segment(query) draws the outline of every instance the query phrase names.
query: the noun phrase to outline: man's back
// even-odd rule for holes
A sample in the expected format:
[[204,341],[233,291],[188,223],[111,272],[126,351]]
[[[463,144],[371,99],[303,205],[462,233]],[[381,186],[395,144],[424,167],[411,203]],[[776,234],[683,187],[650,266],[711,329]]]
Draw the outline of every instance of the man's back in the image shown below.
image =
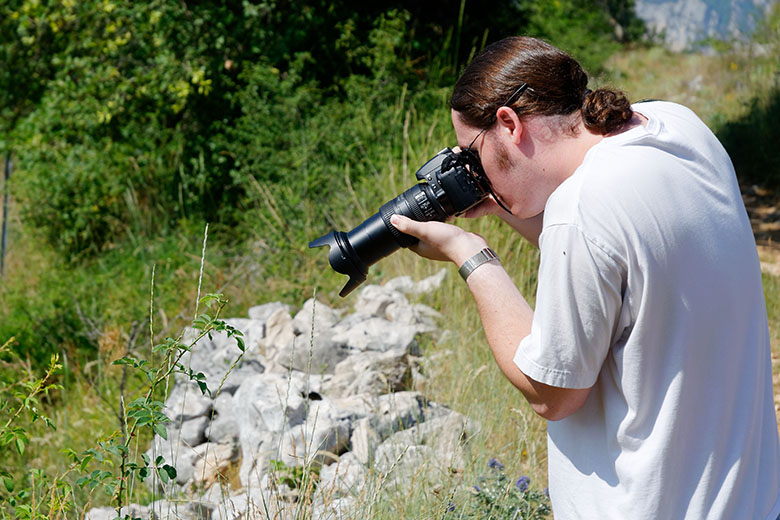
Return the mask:
[[688,109],[667,102],[635,105],[634,109],[648,118],[648,125],[606,138],[588,153],[581,167],[552,194],[545,209],[544,230],[539,240],[542,253],[534,331],[521,343],[516,360],[523,372],[541,382],[560,387],[585,388],[595,384],[585,405],[573,415],[549,426],[550,487],[556,518],[758,518],[779,513],[779,446],[773,402],[768,332],[759,265],[754,242],[729,159],[716,139]]

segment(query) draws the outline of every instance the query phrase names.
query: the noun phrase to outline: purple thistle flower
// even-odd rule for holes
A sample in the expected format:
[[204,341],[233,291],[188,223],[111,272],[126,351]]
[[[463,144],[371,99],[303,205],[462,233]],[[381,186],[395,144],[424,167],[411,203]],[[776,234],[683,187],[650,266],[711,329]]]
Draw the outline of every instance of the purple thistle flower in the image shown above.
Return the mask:
[[474,485],[473,488],[477,493],[480,493],[481,491],[481,487],[478,485]]
[[454,502],[450,501],[447,508],[447,512],[452,512],[455,510],[456,506],[456,505]]
[[492,469],[495,469],[499,471],[503,471],[504,469],[504,464],[503,464],[495,458],[491,458],[488,462],[488,467]]
[[522,476],[517,479],[515,483],[515,487],[521,492],[524,492],[528,490],[530,483],[530,478],[527,476]]

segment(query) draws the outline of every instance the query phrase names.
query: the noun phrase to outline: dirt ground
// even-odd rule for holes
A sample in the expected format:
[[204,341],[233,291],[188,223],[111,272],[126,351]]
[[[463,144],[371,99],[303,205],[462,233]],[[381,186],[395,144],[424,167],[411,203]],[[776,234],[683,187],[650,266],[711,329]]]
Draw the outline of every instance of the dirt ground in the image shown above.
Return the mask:
[[[756,240],[762,272],[780,278],[780,194],[754,186],[742,188],[743,197],[751,222]],[[772,360],[774,380],[775,410],[778,417],[778,425],[780,429],[780,345],[777,339],[780,331],[773,331]]]
[[780,195],[771,191],[755,186],[743,187],[743,197],[751,222],[755,236],[761,261],[762,271],[780,277]]

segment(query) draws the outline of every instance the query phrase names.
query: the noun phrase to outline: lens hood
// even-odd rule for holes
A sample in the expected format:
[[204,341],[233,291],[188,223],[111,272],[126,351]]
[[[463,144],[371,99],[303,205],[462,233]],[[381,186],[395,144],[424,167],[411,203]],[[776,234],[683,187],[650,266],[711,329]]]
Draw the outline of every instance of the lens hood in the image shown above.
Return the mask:
[[339,294],[342,298],[346,296],[366,280],[368,272],[368,267],[359,258],[355,253],[349,241],[346,233],[339,231],[333,231],[309,243],[309,248],[313,248],[325,246],[329,246],[330,248],[328,259],[330,264],[334,271],[349,276],[349,280],[342,289]]

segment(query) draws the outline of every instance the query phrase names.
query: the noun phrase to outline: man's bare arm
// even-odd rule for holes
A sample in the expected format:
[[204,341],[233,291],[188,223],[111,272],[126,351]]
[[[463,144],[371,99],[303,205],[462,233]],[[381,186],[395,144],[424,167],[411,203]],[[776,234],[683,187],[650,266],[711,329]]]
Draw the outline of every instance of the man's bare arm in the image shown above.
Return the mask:
[[467,283],[475,300],[486,336],[495,360],[503,373],[523,394],[537,414],[551,421],[563,419],[578,410],[584,403],[591,389],[570,389],[555,387],[538,382],[528,377],[518,368],[513,359],[519,343],[530,333],[533,311],[500,264],[496,262],[482,265],[468,277]]
[[[566,417],[581,407],[591,389],[565,389],[542,384],[526,376],[515,364],[513,360],[518,345],[530,332],[534,312],[499,262],[492,261],[482,265],[468,277],[467,284],[473,295],[492,354],[502,372],[523,394],[537,413],[548,420],[558,420]],[[459,266],[487,245],[482,237],[446,223],[436,222],[418,222],[396,215],[391,222],[401,231],[420,238],[420,244],[414,248],[418,254],[435,260],[449,260]]]

